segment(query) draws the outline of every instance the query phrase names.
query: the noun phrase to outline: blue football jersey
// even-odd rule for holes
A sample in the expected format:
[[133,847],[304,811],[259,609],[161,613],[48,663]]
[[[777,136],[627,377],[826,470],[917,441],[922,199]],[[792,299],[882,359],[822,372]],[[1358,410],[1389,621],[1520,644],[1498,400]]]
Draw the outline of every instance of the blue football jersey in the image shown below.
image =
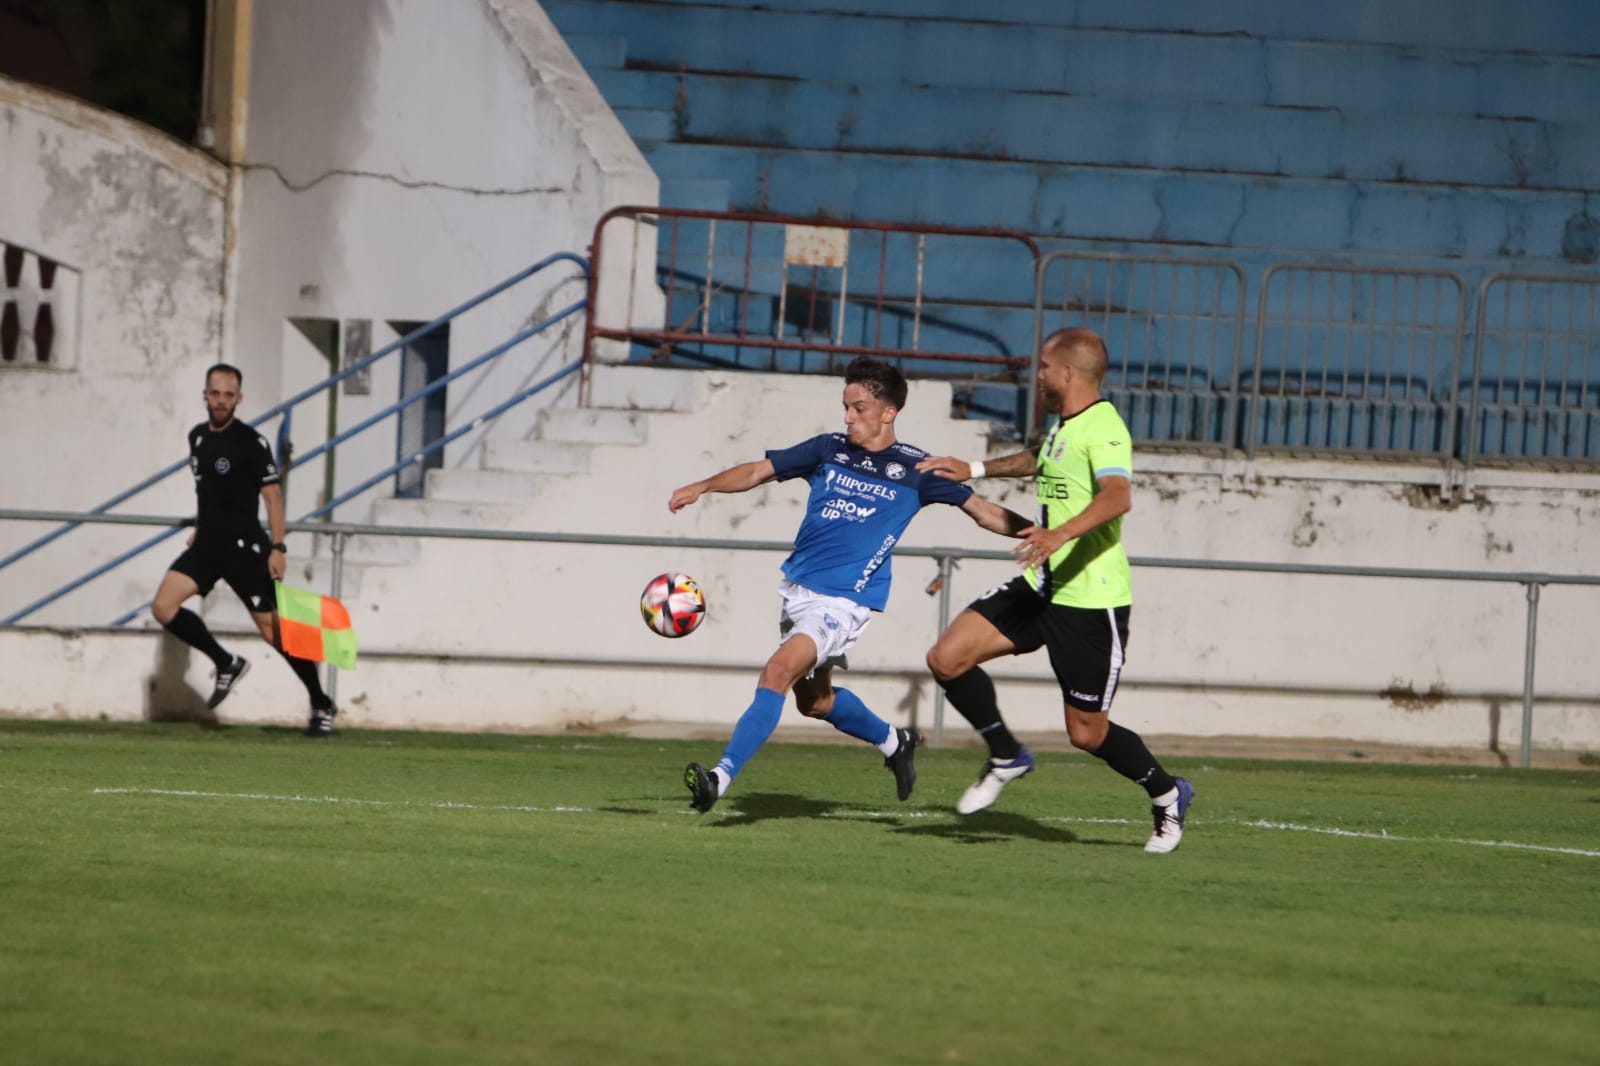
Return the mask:
[[844,433],[823,434],[790,448],[766,452],[780,481],[804,476],[811,483],[806,513],[782,571],[789,580],[819,593],[844,598],[877,611],[886,606],[891,580],[891,551],[917,512],[926,504],[941,503],[962,506],[973,494],[967,485],[916,471],[915,466],[928,453],[900,441],[881,451],[869,451],[850,443]]

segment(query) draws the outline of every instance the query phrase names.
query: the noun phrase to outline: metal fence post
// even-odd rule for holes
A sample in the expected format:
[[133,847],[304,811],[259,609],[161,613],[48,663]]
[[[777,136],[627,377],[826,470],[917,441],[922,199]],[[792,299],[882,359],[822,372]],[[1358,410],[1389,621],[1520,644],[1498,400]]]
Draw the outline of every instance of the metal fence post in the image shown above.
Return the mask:
[[1537,617],[1540,594],[1540,583],[1536,580],[1528,580],[1526,584],[1528,611],[1526,633],[1522,720],[1519,765],[1526,770],[1530,765],[1532,738],[1532,725]]

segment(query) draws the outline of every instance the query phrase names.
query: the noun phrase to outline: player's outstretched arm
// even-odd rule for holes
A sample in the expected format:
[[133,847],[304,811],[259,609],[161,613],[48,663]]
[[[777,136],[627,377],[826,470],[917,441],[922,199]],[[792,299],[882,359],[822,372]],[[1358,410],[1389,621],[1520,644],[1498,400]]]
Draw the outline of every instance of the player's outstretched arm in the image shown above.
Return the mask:
[[774,479],[776,475],[775,467],[769,458],[730,467],[707,479],[686,485],[674,491],[669,500],[669,510],[674,513],[694,503],[705,493],[735,493],[747,491]]
[[1007,456],[979,463],[975,463],[947,456],[925,458],[917,464],[917,470],[955,481],[965,481],[978,477],[1018,477],[1031,476],[1037,472],[1037,458],[1032,452],[1022,451]]
[[1022,535],[1022,542],[1012,550],[1020,565],[1027,566],[1043,563],[1068,543],[1131,511],[1132,507],[1131,485],[1128,479],[1120,476],[1102,478],[1098,483],[1096,496],[1085,509],[1073,518],[1054,528],[1030,527]]
[[970,516],[982,528],[1001,535],[1014,537],[1019,536],[1024,529],[1031,528],[1033,524],[1030,520],[1009,509],[974,495],[962,506],[962,510]]

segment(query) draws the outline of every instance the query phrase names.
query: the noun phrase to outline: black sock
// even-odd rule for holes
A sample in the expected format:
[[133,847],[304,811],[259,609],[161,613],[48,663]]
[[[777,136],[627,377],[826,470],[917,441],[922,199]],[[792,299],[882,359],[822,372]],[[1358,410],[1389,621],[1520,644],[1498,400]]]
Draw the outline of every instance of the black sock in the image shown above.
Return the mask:
[[310,697],[312,708],[325,711],[333,704],[322,688],[315,664],[310,660],[294,657],[280,650],[280,653],[305,687]]
[[939,683],[953,707],[974,727],[987,744],[992,758],[1001,761],[1008,761],[1017,757],[1021,751],[1021,746],[1008,729],[1001,717],[992,680],[981,667],[974,667],[956,678]]
[[171,621],[164,624],[164,628],[171,634],[211,659],[219,671],[231,665],[233,658],[214,638],[200,617],[186,608],[180,607]]
[[1116,772],[1143,787],[1152,798],[1162,795],[1175,787],[1175,782],[1149,751],[1139,734],[1111,722],[1105,740],[1092,754],[1105,762]]

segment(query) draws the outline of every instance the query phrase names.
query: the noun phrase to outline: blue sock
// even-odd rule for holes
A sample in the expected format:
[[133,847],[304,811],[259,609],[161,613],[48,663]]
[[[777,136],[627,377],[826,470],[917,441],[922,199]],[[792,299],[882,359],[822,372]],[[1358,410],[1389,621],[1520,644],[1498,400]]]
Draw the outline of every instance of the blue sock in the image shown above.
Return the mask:
[[874,714],[852,691],[842,688],[834,688],[834,707],[831,713],[822,719],[842,733],[878,746],[886,741],[891,731],[889,724]]
[[740,718],[724,753],[717,765],[731,780],[769,738],[780,720],[785,701],[785,694],[774,690],[758,687],[753,701]]

